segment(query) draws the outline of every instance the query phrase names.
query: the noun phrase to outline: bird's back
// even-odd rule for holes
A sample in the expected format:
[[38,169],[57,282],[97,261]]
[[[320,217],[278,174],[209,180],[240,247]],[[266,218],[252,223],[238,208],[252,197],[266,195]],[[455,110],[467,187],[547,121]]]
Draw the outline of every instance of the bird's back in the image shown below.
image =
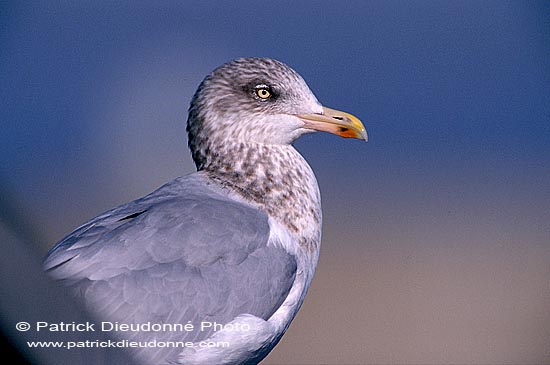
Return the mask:
[[[296,271],[296,259],[282,248],[269,242],[269,225],[267,215],[252,207],[231,199],[205,184],[204,178],[197,173],[170,182],[148,196],[106,212],[78,228],[57,244],[49,253],[44,266],[55,279],[63,280],[96,316],[102,321],[130,324],[193,324],[194,331],[181,331],[181,327],[174,331],[131,331],[118,333],[123,338],[138,341],[167,341],[198,342],[212,336],[216,324],[225,325],[239,315],[248,314],[266,320],[276,311],[287,296],[293,284]],[[181,349],[150,348],[140,350],[142,358],[147,361],[163,361],[174,357]],[[203,323],[211,323],[210,327],[200,328]]]

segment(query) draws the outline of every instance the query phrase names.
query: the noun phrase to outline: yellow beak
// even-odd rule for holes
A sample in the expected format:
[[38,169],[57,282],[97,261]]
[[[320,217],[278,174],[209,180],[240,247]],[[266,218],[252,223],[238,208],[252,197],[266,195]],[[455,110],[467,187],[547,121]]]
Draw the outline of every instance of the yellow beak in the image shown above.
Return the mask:
[[356,117],[348,113],[324,107],[322,114],[303,114],[297,115],[305,124],[304,128],[320,131],[326,131],[340,136],[346,138],[354,138],[368,140],[368,135],[361,121]]

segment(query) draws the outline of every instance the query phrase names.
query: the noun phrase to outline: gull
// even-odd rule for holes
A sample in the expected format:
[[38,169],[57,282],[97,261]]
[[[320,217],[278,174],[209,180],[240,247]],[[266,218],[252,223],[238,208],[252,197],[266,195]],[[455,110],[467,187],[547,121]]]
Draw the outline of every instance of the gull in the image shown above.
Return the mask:
[[99,320],[117,328],[116,337],[139,344],[128,349],[137,361],[143,363],[212,364],[257,364],[273,349],[288,328],[304,300],[317,265],[321,240],[322,215],[319,189],[313,170],[291,144],[302,135],[322,130],[347,138],[368,139],[363,123],[353,115],[322,106],[299,74],[284,63],[269,58],[240,58],[218,67],[202,81],[192,99],[187,120],[188,144],[198,172],[177,178],[146,196],[108,211],[79,227],[55,245],[48,253],[44,266],[49,275],[67,285],[72,293]]

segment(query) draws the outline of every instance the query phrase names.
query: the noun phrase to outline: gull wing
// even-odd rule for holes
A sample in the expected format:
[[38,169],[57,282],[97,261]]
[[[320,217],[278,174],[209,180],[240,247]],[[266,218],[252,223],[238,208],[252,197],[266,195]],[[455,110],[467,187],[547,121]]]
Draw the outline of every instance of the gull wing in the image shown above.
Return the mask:
[[[283,248],[269,242],[270,230],[266,214],[248,205],[233,200],[206,185],[197,173],[174,180],[145,197],[107,212],[79,227],[51,249],[44,265],[51,276],[66,283],[99,320],[124,323],[191,323],[198,327],[202,321],[225,324],[242,314],[250,314],[266,320],[277,310],[290,291],[296,274],[296,259]],[[186,332],[124,332],[124,338],[136,340],[200,341],[212,334],[211,330]]]

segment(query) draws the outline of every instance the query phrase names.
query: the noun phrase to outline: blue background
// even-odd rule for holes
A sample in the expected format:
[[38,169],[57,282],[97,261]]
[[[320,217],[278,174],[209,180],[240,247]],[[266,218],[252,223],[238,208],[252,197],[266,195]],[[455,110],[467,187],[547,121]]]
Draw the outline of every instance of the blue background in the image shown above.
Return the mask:
[[125,2],[52,2],[4,2],[0,4],[0,186],[4,203],[12,203],[38,238],[35,246],[40,254],[82,222],[112,207],[144,195],[174,177],[195,171],[186,146],[185,122],[189,100],[203,77],[222,63],[241,56],[273,57],[290,65],[303,76],[322,104],[353,113],[363,120],[371,138],[368,143],[322,134],[304,136],[295,144],[315,170],[323,196],[324,240],[317,274],[304,306],[285,337],[264,363],[549,363],[550,357],[550,2],[518,1],[349,1],[255,2],[251,1]]

